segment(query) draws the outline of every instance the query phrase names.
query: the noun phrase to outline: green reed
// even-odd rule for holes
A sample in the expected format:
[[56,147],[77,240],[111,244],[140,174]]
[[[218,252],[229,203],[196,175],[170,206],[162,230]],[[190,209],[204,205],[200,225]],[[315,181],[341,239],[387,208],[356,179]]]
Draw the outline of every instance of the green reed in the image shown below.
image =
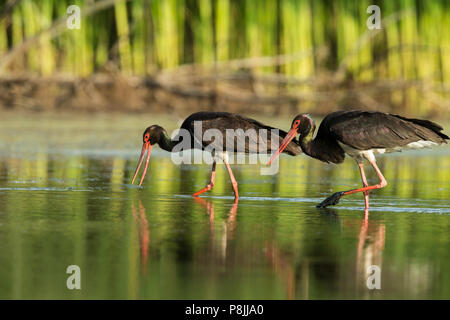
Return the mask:
[[[301,0],[132,0],[117,2],[103,10],[87,17],[82,15],[81,30],[67,30],[56,37],[51,38],[45,34],[30,48],[24,53],[16,56],[6,72],[26,72],[44,75],[62,73],[85,76],[102,70],[110,61],[125,75],[144,75],[190,63],[206,64],[232,59],[297,53],[322,46],[328,46],[328,57],[311,56],[282,66],[256,67],[253,72],[276,72],[300,78],[314,77],[324,72],[335,72],[346,60],[346,74],[359,81],[369,81],[375,79],[423,79],[438,83],[448,83],[450,78],[450,7],[445,0],[428,1],[401,0],[397,1]],[[0,18],[0,57],[13,47],[49,28],[58,18],[66,16],[66,9],[74,1],[64,0],[24,0],[18,2],[11,12]],[[373,2],[380,6],[382,20],[405,11],[410,12],[389,24],[369,40],[356,48],[357,41],[369,33],[366,24],[368,16],[366,9]],[[391,99],[407,105],[416,100],[417,91],[412,90],[392,94]],[[84,9],[98,2],[79,0],[74,3]],[[308,91],[307,86],[295,89]],[[6,6],[2,2],[0,12]]]

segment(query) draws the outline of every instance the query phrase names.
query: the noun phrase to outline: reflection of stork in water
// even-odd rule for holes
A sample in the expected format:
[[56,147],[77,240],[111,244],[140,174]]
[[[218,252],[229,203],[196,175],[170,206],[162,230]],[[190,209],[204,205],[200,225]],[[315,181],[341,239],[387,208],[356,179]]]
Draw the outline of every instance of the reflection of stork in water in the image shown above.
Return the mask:
[[275,245],[269,241],[267,241],[265,250],[266,252],[266,256],[275,274],[279,275],[282,279],[282,281],[286,284],[288,300],[293,300],[295,297],[296,287],[296,283],[295,270],[292,263],[288,257]]
[[[287,289],[287,295],[290,300],[295,298],[296,279],[294,266],[289,256],[282,252],[282,250],[275,244],[271,241],[267,241],[265,248],[265,256],[276,275],[280,276]],[[238,203],[236,198],[230,209],[227,220],[224,224],[220,249],[220,253],[223,263],[227,257],[227,243],[234,238],[234,233],[237,225],[236,218]],[[194,198],[194,201],[198,203],[205,208],[209,216],[210,230],[210,246],[213,256],[215,253],[217,248],[214,243],[214,224],[215,216],[214,203],[203,198]],[[302,279],[306,279],[305,296],[308,297],[309,285],[309,263],[307,262],[302,269],[301,276]]]
[[141,260],[142,274],[145,275],[147,270],[147,263],[148,253],[150,238],[148,223],[146,216],[146,212],[144,207],[139,199],[139,217],[137,211],[133,203],[132,206],[132,211],[133,217],[138,224],[139,228],[139,238],[140,248]]
[[[224,261],[226,257],[227,246],[228,240],[232,240],[234,236],[234,232],[236,225],[236,215],[238,207],[238,200],[236,197],[231,207],[229,213],[227,221],[224,224],[224,230],[222,235],[221,248],[221,256]],[[207,201],[207,200],[203,198],[195,197],[194,201],[200,204],[206,209],[209,216],[210,224],[210,238],[211,244],[213,247],[214,237],[214,220],[215,214],[214,209],[214,205],[211,201]]]
[[357,250],[356,270],[357,278],[360,277],[358,283],[362,283],[365,289],[366,280],[369,275],[367,272],[367,268],[372,265],[379,266],[381,269],[382,261],[382,251],[384,250],[385,242],[385,226],[383,223],[379,224],[370,224],[368,210],[366,209],[364,218],[359,235]]

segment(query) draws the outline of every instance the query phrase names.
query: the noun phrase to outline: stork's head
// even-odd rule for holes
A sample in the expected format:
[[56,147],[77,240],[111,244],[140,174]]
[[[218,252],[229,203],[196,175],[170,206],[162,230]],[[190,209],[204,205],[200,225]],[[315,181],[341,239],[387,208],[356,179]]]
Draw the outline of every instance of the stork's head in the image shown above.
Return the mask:
[[291,128],[288,134],[292,132],[295,132],[301,136],[307,136],[310,132],[314,132],[315,128],[315,124],[311,117],[307,114],[298,114],[293,120],[291,126]]
[[157,125],[154,125],[147,127],[143,134],[143,144],[138,164],[133,177],[132,182],[133,184],[141,165],[143,161],[144,156],[147,150],[148,151],[145,168],[139,185],[141,185],[146,174],[148,166],[151,151],[153,146],[161,141],[161,137],[166,134],[165,130],[161,127]]
[[292,122],[290,131],[286,135],[280,145],[278,149],[272,156],[267,164],[269,165],[278,157],[294,138],[298,135],[301,137],[305,137],[314,132],[315,128],[315,124],[311,117],[307,114],[299,114],[294,118]]

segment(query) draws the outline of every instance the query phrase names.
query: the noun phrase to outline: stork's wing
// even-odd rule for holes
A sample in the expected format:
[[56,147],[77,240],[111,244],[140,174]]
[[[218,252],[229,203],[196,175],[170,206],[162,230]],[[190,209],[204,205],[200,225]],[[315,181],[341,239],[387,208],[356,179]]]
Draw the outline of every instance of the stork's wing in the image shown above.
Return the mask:
[[[244,117],[234,114],[227,114],[226,116],[215,118],[217,119],[205,120],[203,122],[204,132],[203,143],[209,145],[209,147],[218,148],[229,152],[248,153],[270,153],[276,150],[283,140],[287,133],[279,129],[268,126],[253,119]],[[301,153],[301,149],[295,139],[286,149],[285,152],[292,155],[296,155]],[[216,138],[213,142],[208,141],[208,128],[212,132],[216,130],[222,134],[222,140]],[[274,145],[272,149],[272,142]]]
[[394,148],[406,146],[407,144],[421,140],[439,143],[443,143],[448,137],[441,133],[442,127],[436,124],[426,120],[404,118],[396,115],[379,112],[355,111],[341,112],[328,121],[329,132],[339,141],[347,145],[360,150],[366,150],[374,148]]
[[[279,129],[268,126],[253,119],[244,117],[233,113],[217,112],[202,112],[191,115],[186,121],[190,122],[181,126],[189,127],[195,140],[200,141],[204,148],[214,149],[222,151],[250,153],[269,153],[276,150],[287,133]],[[301,150],[296,140],[293,140],[284,152],[293,155],[299,154]],[[195,130],[194,122],[201,123],[201,130]],[[270,146],[274,140],[274,150]]]

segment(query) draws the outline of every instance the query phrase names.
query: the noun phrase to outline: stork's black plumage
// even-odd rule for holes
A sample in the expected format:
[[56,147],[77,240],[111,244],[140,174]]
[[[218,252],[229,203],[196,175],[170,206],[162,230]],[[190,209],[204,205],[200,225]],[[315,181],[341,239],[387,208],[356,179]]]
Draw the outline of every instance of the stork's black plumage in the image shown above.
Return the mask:
[[325,150],[320,147],[321,155],[332,152],[332,156],[319,157],[320,160],[336,163],[340,163],[344,160],[345,152],[342,147],[338,147],[340,143],[351,148],[358,150],[386,149],[385,152],[398,151],[412,143],[420,141],[427,141],[438,144],[445,143],[445,139],[449,139],[449,137],[442,133],[443,128],[437,124],[427,120],[415,119],[411,119],[392,114],[370,111],[340,111],[329,114],[324,118],[319,127],[316,138],[309,143],[303,142],[305,149],[318,152],[319,147],[325,146]]
[[[272,157],[269,163],[283,151],[283,147],[299,133],[299,143],[304,153],[316,159],[326,162],[341,163],[347,154],[355,159],[359,165],[364,188],[335,193],[320,204],[321,207],[336,204],[343,195],[361,192],[365,194],[366,209],[368,209],[368,190],[384,187],[387,183],[376,164],[375,154],[397,151],[407,148],[422,148],[445,143],[450,138],[442,132],[443,128],[439,125],[427,120],[406,118],[398,115],[379,112],[354,110],[355,111],[340,111],[331,113],[323,119],[314,139],[315,126],[314,122],[307,114],[301,114],[294,118],[291,128],[279,149]],[[375,169],[380,179],[380,184],[368,187],[363,168],[363,159],[367,159]]]
[[[196,140],[201,143],[201,148],[204,149],[208,146],[213,147],[217,150],[221,150],[233,152],[256,153],[270,153],[274,150],[271,149],[272,139],[276,140],[274,143],[277,147],[285,137],[287,133],[284,131],[264,124],[253,119],[242,116],[237,114],[224,112],[198,112],[191,115],[185,119],[180,128],[188,131],[194,139],[191,139],[192,143],[192,148],[197,148],[200,146],[193,143]],[[293,140],[286,148],[283,152],[290,155],[297,155],[302,152],[298,144],[297,140]],[[222,139],[216,139],[216,137],[210,139],[204,134],[209,130],[219,130]],[[201,129],[197,133],[194,126],[196,122],[201,125]],[[232,131],[227,135],[227,130],[235,130],[233,135]],[[173,139],[178,141],[178,136]],[[238,147],[243,145],[243,149]],[[266,131],[267,136],[263,135]]]
[[[157,125],[152,125],[145,130],[143,136],[143,145],[140,158],[132,181],[133,183],[141,165],[146,151],[148,150],[147,161],[140,184],[142,184],[147,168],[152,146],[157,144],[163,149],[170,152],[181,150],[175,146],[182,146],[182,150],[193,149],[207,150],[212,151],[214,158],[210,183],[204,188],[193,195],[196,196],[206,191],[211,190],[214,184],[216,161],[216,157],[221,158],[226,166],[232,183],[236,198],[238,198],[238,193],[237,184],[227,159],[227,151],[241,153],[270,153],[272,144],[276,146],[286,137],[287,133],[276,128],[265,125],[253,119],[247,118],[236,114],[223,112],[200,112],[189,115],[181,125],[179,134],[172,139],[168,135],[165,129]],[[302,152],[297,140],[289,142],[286,146],[284,152],[290,155],[297,155]],[[188,142],[183,140],[188,138]]]

